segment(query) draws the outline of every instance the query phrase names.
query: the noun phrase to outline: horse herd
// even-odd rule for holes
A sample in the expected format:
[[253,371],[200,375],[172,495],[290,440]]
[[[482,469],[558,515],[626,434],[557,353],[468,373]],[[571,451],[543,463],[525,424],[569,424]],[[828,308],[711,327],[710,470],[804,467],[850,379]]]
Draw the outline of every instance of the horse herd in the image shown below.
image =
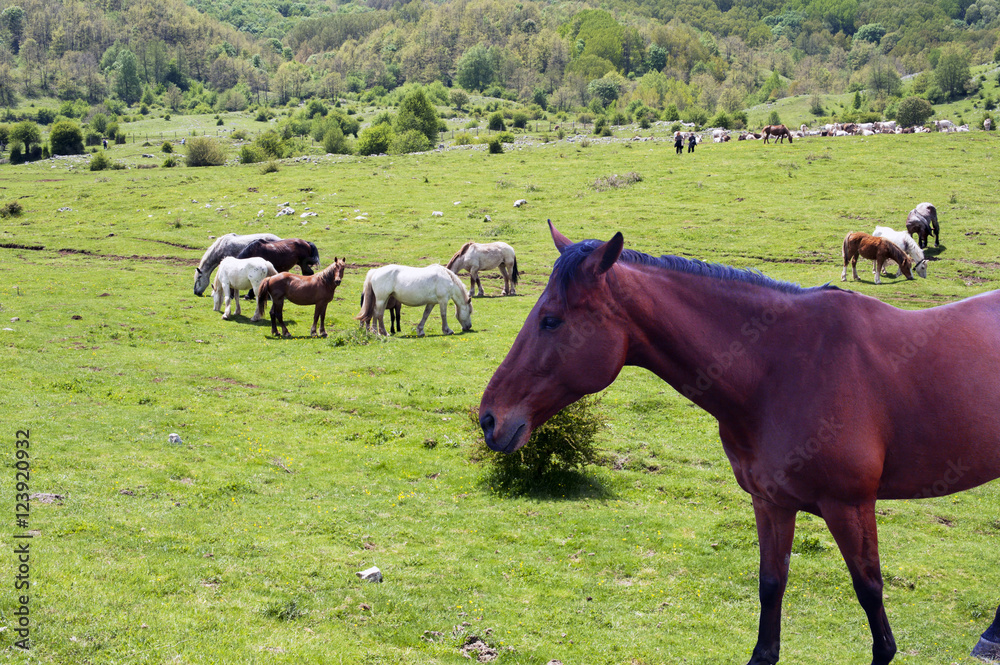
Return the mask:
[[[343,278],[347,258],[337,258],[318,274],[313,271],[321,263],[316,245],[300,238],[284,239],[269,233],[241,235],[230,233],[220,237],[206,250],[195,272],[194,294],[201,297],[211,283],[215,311],[223,311],[222,318],[228,319],[235,299],[235,316],[241,313],[239,294],[241,290],[256,298],[256,309],[251,321],[261,321],[268,299],[273,302],[270,315],[273,336],[277,336],[279,324],[285,337],[291,336],[282,316],[285,300],[300,306],[315,305],[311,335],[326,337],[325,322],[326,310]],[[417,329],[418,336],[424,336],[424,326],[435,305],[440,307],[443,334],[453,334],[447,323],[446,311],[449,300],[455,301],[457,317],[464,331],[471,330],[472,297],[457,276],[458,271],[469,270],[471,290],[485,296],[479,275],[480,271],[499,268],[504,280],[502,295],[514,295],[519,276],[515,252],[511,246],[503,242],[483,243],[467,242],[457,251],[446,267],[436,264],[420,268],[391,264],[369,270],[365,277],[361,300],[361,310],[355,318],[378,334],[387,335],[383,319],[386,308],[391,312],[390,332],[399,332],[401,305],[426,307]],[[302,269],[301,277],[289,272],[296,264]],[[211,274],[217,267],[216,277],[211,281]]]
[[[900,271],[907,279],[912,280],[914,271],[922,278],[926,278],[926,269],[928,260],[924,255],[923,249],[927,247],[927,239],[932,233],[935,240],[935,247],[939,247],[939,226],[936,209],[931,203],[923,202],[909,212],[906,222],[906,231],[896,231],[889,227],[877,226],[872,234],[861,232],[849,232],[843,242],[843,269],[841,277],[842,281],[846,281],[847,267],[850,261],[855,281],[859,279],[856,266],[859,258],[873,260],[874,283],[881,284],[881,275],[886,274],[884,264],[888,261],[894,261],[899,267]],[[917,242],[913,238],[914,233],[918,238]]]

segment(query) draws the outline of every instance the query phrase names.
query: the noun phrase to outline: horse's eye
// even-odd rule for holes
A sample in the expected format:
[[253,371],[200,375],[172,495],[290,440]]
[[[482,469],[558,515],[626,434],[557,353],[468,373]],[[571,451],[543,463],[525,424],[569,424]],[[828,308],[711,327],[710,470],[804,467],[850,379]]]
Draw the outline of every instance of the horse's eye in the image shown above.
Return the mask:
[[554,330],[562,324],[562,320],[556,317],[552,316],[546,316],[541,319],[540,326],[542,330]]

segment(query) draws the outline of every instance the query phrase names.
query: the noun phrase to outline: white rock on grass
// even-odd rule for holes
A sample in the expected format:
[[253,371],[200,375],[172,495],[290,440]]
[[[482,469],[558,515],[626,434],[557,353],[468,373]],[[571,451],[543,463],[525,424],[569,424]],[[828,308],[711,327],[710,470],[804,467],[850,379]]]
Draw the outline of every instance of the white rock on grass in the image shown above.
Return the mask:
[[439,211],[432,211],[432,217],[441,217],[443,216],[443,212]]
[[361,580],[370,582],[381,583],[383,580],[382,573],[378,567],[371,567],[371,568],[355,573]]
[[513,205],[518,208],[526,204],[527,204],[527,200],[523,199],[520,199],[515,201]]
[[178,444],[182,443],[181,437],[176,433],[170,433],[168,436],[168,441],[174,444]]

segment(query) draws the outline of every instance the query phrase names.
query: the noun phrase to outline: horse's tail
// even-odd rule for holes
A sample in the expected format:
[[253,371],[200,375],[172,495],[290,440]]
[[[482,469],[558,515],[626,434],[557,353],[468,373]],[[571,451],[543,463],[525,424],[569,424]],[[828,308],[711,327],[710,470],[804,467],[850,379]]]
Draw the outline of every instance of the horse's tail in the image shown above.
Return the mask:
[[843,250],[843,262],[845,266],[849,263],[850,249],[850,239],[854,232],[850,232],[844,237],[842,252]]
[[365,279],[361,304],[361,309],[358,314],[353,318],[360,321],[364,324],[369,324],[374,317],[376,296],[371,281],[371,277],[370,272],[366,275]]
[[317,246],[313,242],[308,242],[308,244],[311,249],[312,253],[310,259],[311,262],[316,265],[320,265],[320,259]]
[[517,285],[518,283],[519,274],[518,269],[516,255],[515,255],[512,269],[511,280],[514,285]]
[[267,277],[275,276],[279,273],[274,266],[270,261],[265,261],[267,269]]
[[[256,318],[262,318],[263,316],[269,296],[270,276],[278,274],[275,272],[273,273],[269,273],[269,276],[264,278],[259,284],[257,294],[257,299]],[[270,267],[273,271],[273,266]]]

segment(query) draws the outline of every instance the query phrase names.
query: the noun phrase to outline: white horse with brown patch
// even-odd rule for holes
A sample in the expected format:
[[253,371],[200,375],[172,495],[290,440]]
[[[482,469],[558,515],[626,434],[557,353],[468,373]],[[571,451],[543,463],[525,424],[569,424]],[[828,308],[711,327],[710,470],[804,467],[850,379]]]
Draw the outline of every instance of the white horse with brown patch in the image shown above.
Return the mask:
[[[233,257],[226,257],[219,264],[215,279],[212,284],[214,305],[214,311],[220,311],[224,302],[225,310],[222,316],[224,320],[229,318],[232,298],[236,299],[236,308],[235,315],[239,316],[241,312],[239,296],[239,291],[253,289],[254,293],[259,293],[260,283],[267,277],[277,275],[277,271],[269,261],[259,257],[240,259]],[[250,321],[258,321],[261,317],[261,313],[258,309],[254,314]]]
[[468,242],[452,257],[446,267],[456,274],[462,270],[468,270],[470,274],[470,291],[475,291],[478,284],[478,296],[483,297],[484,293],[479,275],[479,271],[499,268],[504,280],[504,287],[501,295],[515,295],[519,276],[516,258],[514,250],[510,245],[503,242],[482,243]]
[[[890,241],[905,252],[910,257],[912,264],[912,270],[919,276],[923,278],[927,278],[927,259],[918,244],[910,235],[903,231],[896,231],[889,227],[880,226],[876,226],[872,234],[875,237],[882,237]],[[883,274],[885,274],[883,267]]]
[[388,301],[393,297],[401,304],[409,306],[425,306],[424,315],[417,326],[418,336],[423,338],[425,322],[436,304],[440,307],[443,335],[453,334],[447,323],[447,306],[449,299],[456,303],[456,314],[464,332],[471,330],[472,303],[471,298],[458,276],[443,266],[436,264],[421,268],[391,264],[369,270],[365,277],[361,310],[355,318],[365,327],[374,329],[377,321],[377,334],[386,335],[383,317]]

